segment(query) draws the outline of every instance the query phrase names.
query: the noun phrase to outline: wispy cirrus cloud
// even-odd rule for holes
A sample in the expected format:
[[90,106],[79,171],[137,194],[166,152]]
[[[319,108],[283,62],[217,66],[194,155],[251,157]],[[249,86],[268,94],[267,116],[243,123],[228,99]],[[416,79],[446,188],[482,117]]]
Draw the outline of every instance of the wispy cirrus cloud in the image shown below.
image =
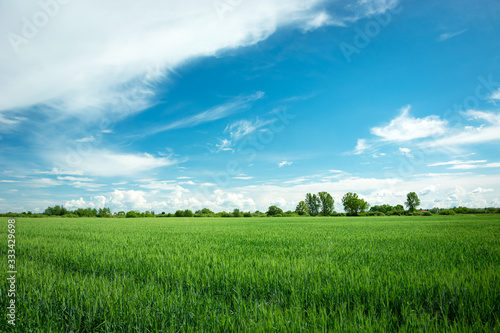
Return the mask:
[[500,168],[500,163],[488,163],[486,164],[460,164],[451,166],[449,169],[457,169],[466,170],[484,168]]
[[478,126],[465,126],[464,128],[456,130],[441,138],[428,142],[422,144],[426,147],[437,147],[439,146],[448,147],[477,144],[488,142],[492,142],[500,140],[500,113],[488,112],[471,110],[464,113],[465,116],[468,116],[470,121],[478,121],[482,123]]
[[215,106],[207,110],[191,116],[178,120],[166,125],[147,130],[143,134],[151,135],[166,131],[177,129],[193,127],[201,124],[218,120],[226,117],[244,109],[250,108],[251,104],[264,96],[264,92],[258,90],[258,92],[248,95],[236,97],[228,102]]
[[467,29],[463,29],[455,32],[450,32],[441,34],[437,39],[437,41],[442,42],[449,39],[460,35],[469,30]]
[[384,11],[388,6],[386,1],[362,1],[356,7],[336,15],[334,20],[324,9],[325,0],[257,0],[240,4],[222,19],[212,1],[195,0],[188,2],[149,0],[124,6],[118,1],[101,2],[92,0],[59,6],[55,17],[36,36],[25,37],[20,29],[23,17],[30,17],[42,10],[38,1],[33,0],[22,3],[3,1],[0,5],[0,35],[9,37],[0,39],[0,48],[5,51],[0,56],[0,111],[41,105],[45,105],[62,113],[78,113],[83,116],[89,113],[127,110],[130,114],[150,106],[155,94],[155,83],[167,80],[177,67],[195,58],[216,55],[228,49],[234,49],[254,44],[268,37],[281,27],[290,25],[310,30],[324,25],[339,24],[343,21],[370,15],[373,10]]
[[223,151],[233,151],[237,150],[237,146],[238,142],[243,141],[249,137],[259,132],[267,131],[270,130],[264,127],[277,121],[277,118],[262,120],[263,119],[250,120],[245,119],[239,120],[227,125],[224,131],[225,134],[229,134],[229,138],[219,138],[219,143],[215,144],[215,149],[210,150],[217,153]]
[[245,120],[241,120],[234,122],[226,127],[225,133],[229,133],[231,140],[237,141],[248,135],[253,133],[265,126],[276,121],[276,119],[263,120],[257,119],[255,121]]
[[[180,163],[180,161],[169,157],[159,157],[146,153],[137,153],[139,154],[115,152],[105,149],[95,149],[92,153],[92,158],[82,158],[75,162],[74,168],[77,169],[79,174],[86,175],[110,177],[117,176],[134,176],[138,174],[158,168],[170,166]],[[51,159],[53,163],[62,164],[67,164],[67,154],[54,154]]]
[[431,167],[434,166],[438,166],[453,165],[470,164],[481,163],[485,163],[488,161],[486,160],[465,160],[467,161],[461,160],[451,160],[453,161],[441,162],[431,164],[427,165]]
[[453,160],[451,161],[434,163],[428,165],[429,167],[442,166],[448,166],[448,169],[457,170],[468,170],[473,169],[492,168],[496,168],[500,167],[500,163],[494,162],[496,163],[487,163],[487,160]]

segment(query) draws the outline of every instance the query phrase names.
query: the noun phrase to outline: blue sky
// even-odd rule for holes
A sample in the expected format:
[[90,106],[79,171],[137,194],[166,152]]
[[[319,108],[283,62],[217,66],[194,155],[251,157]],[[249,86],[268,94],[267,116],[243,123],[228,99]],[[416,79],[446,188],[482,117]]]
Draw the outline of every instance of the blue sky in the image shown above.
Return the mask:
[[423,207],[500,206],[500,3],[493,1],[442,1],[438,3],[388,0],[332,1],[311,0],[265,1],[194,0],[184,3],[148,0],[143,2],[42,0],[19,3],[0,2],[0,155],[0,211],[43,211],[47,206],[59,204],[72,209],[80,207],[110,207],[114,211],[135,209],[173,212],[178,209],[265,210],[271,203],[292,211],[307,192],[329,191],[334,197],[336,210],[341,211],[341,196],[347,192],[356,192],[371,204],[401,204],[410,190],[419,193]]

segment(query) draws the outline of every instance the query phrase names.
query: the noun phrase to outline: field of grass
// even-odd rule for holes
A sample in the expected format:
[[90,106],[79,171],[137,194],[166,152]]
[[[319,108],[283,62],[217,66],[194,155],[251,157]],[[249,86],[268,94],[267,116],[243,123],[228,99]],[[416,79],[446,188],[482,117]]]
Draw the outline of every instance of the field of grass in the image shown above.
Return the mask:
[[[60,218],[16,219],[17,306],[16,331],[21,332],[197,332],[238,331],[258,332],[361,331],[500,331],[500,216],[383,217],[361,218],[272,218],[64,219]],[[0,224],[1,252],[5,268],[7,257],[7,217]],[[0,305],[5,313],[9,299],[5,292],[8,287],[5,277],[1,283]],[[13,331],[3,318],[0,331]]]

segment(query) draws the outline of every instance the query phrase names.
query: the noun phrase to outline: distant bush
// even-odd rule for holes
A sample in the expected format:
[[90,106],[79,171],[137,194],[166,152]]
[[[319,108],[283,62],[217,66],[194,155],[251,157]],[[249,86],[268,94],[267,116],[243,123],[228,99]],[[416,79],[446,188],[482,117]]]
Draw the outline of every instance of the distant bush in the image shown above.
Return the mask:
[[441,215],[456,215],[456,212],[454,210],[450,209],[442,209],[444,210],[440,210],[439,213]]
[[430,213],[432,212],[426,211],[421,214],[424,216],[431,216],[434,214]]
[[439,208],[435,207],[429,210],[429,212],[431,212],[433,214],[438,214],[439,212]]
[[454,213],[463,214],[468,214],[469,212],[469,208],[465,207],[461,207],[461,206],[459,207],[455,207],[452,209],[456,212]]
[[282,216],[283,212],[283,210],[275,205],[271,205],[266,213],[269,216],[274,216],[278,215]]
[[246,212],[242,215],[244,215],[244,217],[252,217],[252,214],[250,212]]
[[137,212],[135,211],[129,211],[128,213],[127,211],[126,218],[137,218],[138,216]]
[[244,216],[243,212],[242,212],[238,209],[234,209],[232,215],[234,217],[242,217]]

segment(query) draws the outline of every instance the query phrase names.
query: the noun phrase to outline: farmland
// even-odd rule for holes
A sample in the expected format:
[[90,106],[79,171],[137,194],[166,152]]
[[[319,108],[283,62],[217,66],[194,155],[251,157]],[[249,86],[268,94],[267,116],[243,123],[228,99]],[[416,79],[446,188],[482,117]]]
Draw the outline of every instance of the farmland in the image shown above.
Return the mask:
[[[500,331],[500,219],[498,215],[480,216],[444,216],[329,218],[316,217],[280,218],[145,218],[139,219],[101,218],[46,218],[36,219],[20,218],[16,220],[17,289],[17,309],[16,330],[20,332],[89,332],[280,331],[284,332],[303,331]],[[7,257],[7,218],[3,218],[0,231],[2,259]],[[8,304],[6,279],[2,279],[1,306],[4,312]],[[3,319],[0,331],[14,331]]]

